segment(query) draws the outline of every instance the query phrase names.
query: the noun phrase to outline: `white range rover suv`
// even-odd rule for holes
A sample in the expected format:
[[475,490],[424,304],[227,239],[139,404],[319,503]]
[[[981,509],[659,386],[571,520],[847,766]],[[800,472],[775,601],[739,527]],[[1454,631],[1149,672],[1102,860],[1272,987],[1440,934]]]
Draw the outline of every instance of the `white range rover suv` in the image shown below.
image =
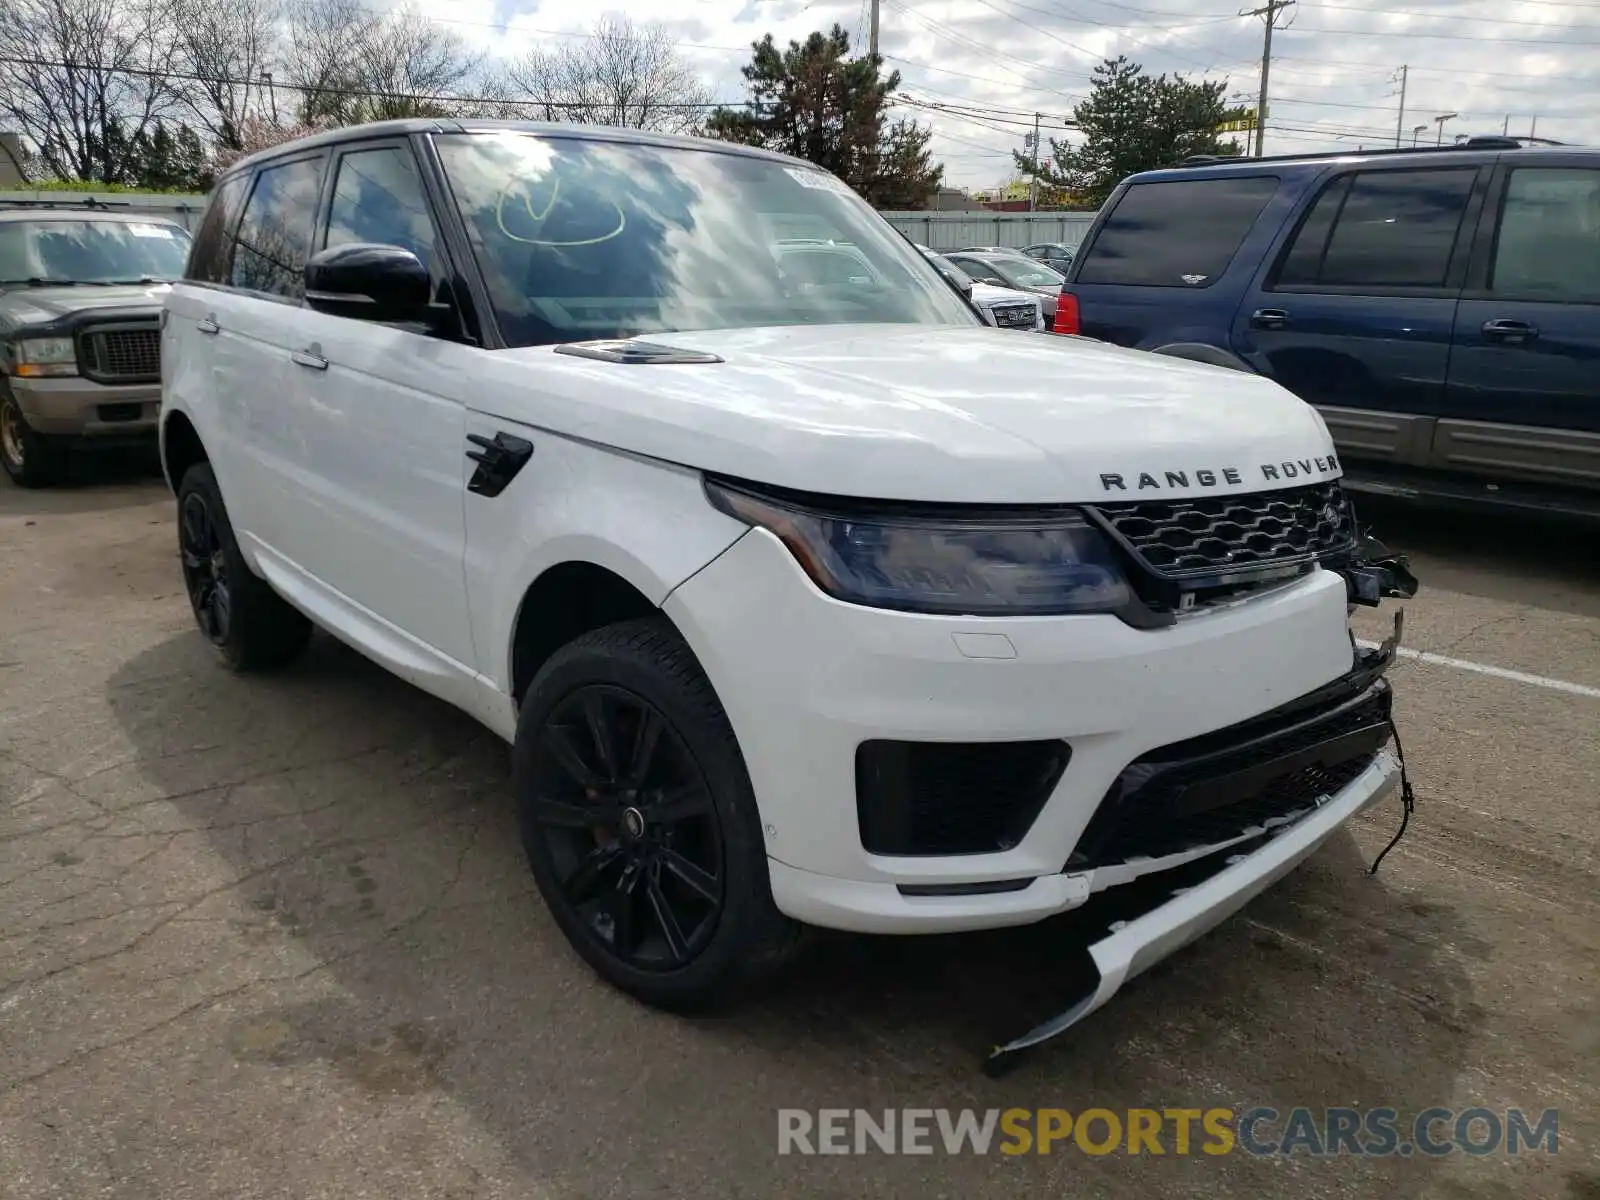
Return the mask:
[[[914,248],[837,179],[801,161],[730,144],[585,127],[418,120],[350,128],[284,145],[242,162],[221,178],[163,318],[162,460],[177,501],[182,569],[199,627],[233,669],[269,668],[293,657],[317,625],[510,741],[522,836],[536,882],[568,939],[601,976],[651,1002],[678,1006],[724,996],[778,959],[802,924],[903,935],[1034,923],[1144,875],[1173,870],[1171,888],[1089,948],[1101,979],[1074,1014],[1099,1006],[1128,978],[1241,906],[1396,784],[1386,649],[1362,648],[1349,633],[1350,603],[1403,593],[1363,555],[1328,432],[1314,410],[1264,378],[1067,337],[1020,338],[987,325]],[[799,237],[851,244],[874,267],[871,276],[790,288],[772,248]]]

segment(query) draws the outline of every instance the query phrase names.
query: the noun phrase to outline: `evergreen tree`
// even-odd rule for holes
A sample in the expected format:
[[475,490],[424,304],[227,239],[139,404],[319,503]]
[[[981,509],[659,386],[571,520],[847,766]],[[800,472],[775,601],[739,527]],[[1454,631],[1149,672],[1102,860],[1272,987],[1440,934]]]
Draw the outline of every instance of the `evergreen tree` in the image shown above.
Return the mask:
[[887,121],[888,98],[901,85],[899,72],[881,75],[882,58],[849,57],[849,35],[836,23],[829,33],[816,32],[780,52],[770,34],[753,45],[753,60],[742,69],[751,95],[744,109],[717,108],[710,116],[706,128],[712,136],[784,152],[810,161],[837,175],[871,203],[880,208],[917,208],[942,182],[942,167],[932,164],[929,146],[931,131],[907,120]]
[[1216,130],[1224,123],[1247,115],[1249,110],[1223,104],[1227,80],[1192,82],[1179,76],[1150,77],[1141,66],[1122,56],[1096,66],[1089,96],[1074,107],[1073,123],[1083,136],[1078,147],[1050,138],[1050,161],[1016,153],[1016,164],[1024,174],[1038,177],[1042,183],[1063,188],[1080,201],[1098,207],[1122,178],[1137,172],[1176,166],[1190,155],[1240,155],[1241,149],[1235,141],[1224,141]]

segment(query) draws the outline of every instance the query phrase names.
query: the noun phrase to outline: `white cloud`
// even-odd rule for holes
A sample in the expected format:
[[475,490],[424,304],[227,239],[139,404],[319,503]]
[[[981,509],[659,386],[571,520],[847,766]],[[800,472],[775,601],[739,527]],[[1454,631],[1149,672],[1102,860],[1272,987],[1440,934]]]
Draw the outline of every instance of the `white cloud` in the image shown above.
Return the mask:
[[[1434,115],[1457,113],[1445,133],[1512,131],[1569,141],[1588,142],[1600,118],[1600,5],[1594,0],[1454,0],[1397,0],[1401,8],[1379,8],[1379,0],[1298,0],[1291,23],[1275,32],[1267,139],[1269,153],[1393,145],[1398,120],[1405,142],[1420,124],[1435,138]],[[902,75],[904,96],[970,111],[963,115],[906,109],[935,128],[935,149],[954,184],[984,186],[1003,180],[1036,110],[1055,128],[1086,91],[1090,72],[1099,59],[1123,53],[1152,71],[1229,79],[1229,95],[1254,103],[1263,30],[1259,19],[1234,16],[1238,6],[1202,0],[881,0],[880,49]],[[721,98],[743,97],[739,67],[749,59],[749,44],[770,31],[780,45],[837,22],[865,45],[866,0],[631,0],[625,14],[637,23],[664,22]],[[544,0],[423,0],[419,10],[496,53],[508,53],[547,38],[582,35],[604,9]],[[1409,66],[1405,115],[1400,119],[1398,73]]]

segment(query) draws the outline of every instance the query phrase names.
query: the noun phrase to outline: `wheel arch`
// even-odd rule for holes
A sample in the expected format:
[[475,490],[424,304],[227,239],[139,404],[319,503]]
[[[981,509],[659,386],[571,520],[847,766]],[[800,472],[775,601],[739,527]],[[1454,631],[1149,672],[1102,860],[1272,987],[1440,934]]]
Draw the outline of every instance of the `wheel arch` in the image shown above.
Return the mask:
[[667,621],[658,603],[638,584],[612,568],[584,558],[568,558],[544,568],[522,593],[512,626],[507,667],[513,701],[519,706],[529,684],[552,654],[562,646],[589,631],[624,620],[658,616]]
[[1153,353],[1169,356],[1245,372],[1253,374],[1258,373],[1247,362],[1230,351],[1207,343],[1193,342],[1170,343],[1153,349]]
[[182,410],[173,410],[163,418],[160,433],[160,454],[163,471],[171,491],[176,494],[186,472],[195,464],[211,461],[210,456],[192,421]]

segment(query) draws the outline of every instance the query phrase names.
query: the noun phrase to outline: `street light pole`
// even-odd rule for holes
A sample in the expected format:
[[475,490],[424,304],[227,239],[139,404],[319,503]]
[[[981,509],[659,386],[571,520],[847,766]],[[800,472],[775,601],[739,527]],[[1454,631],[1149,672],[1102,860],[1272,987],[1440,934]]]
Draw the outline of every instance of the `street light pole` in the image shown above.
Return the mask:
[[1413,149],[1417,146],[1420,133],[1425,131],[1427,127],[1425,123],[1413,127]]
[[1436,140],[1436,145],[1442,145],[1442,139],[1443,129],[1446,122],[1459,116],[1459,113],[1450,113],[1437,116],[1433,119],[1438,124],[1438,132]]

